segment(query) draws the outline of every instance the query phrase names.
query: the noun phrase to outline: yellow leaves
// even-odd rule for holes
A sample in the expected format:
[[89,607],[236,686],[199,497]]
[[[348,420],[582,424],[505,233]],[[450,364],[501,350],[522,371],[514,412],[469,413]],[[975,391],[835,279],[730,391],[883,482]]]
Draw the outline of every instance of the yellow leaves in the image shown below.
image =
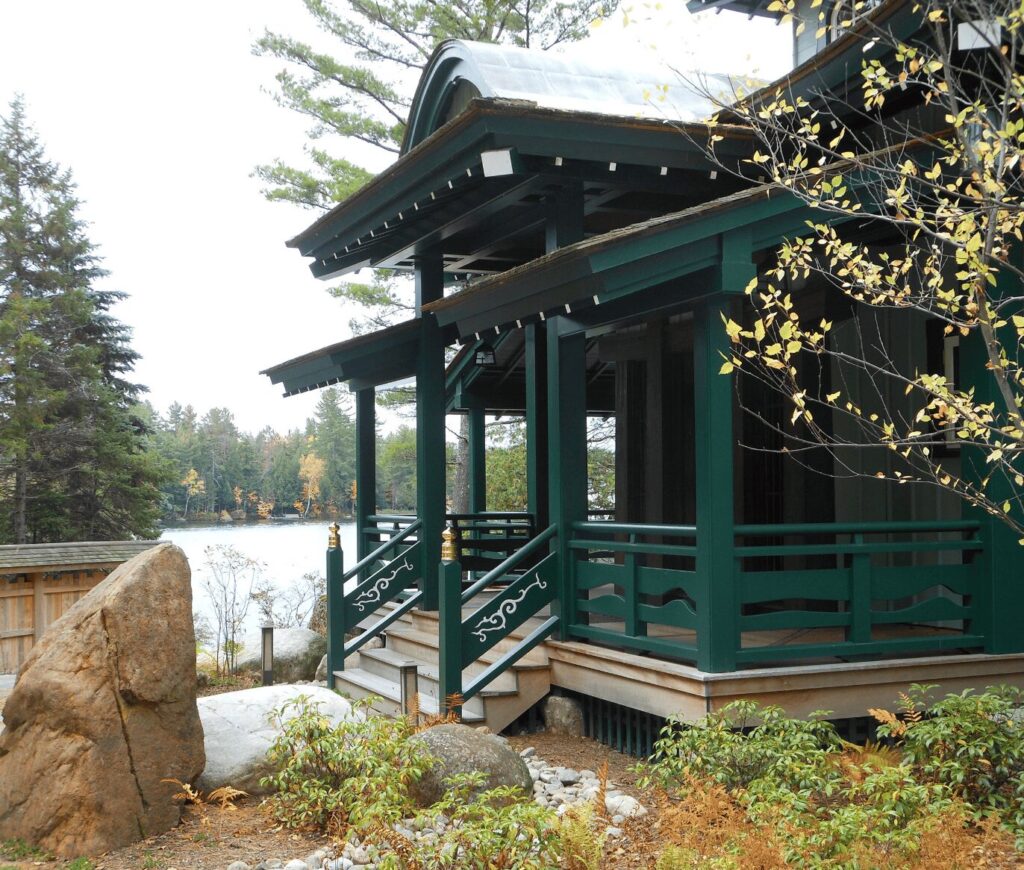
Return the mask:
[[742,326],[731,319],[725,319],[723,315],[723,320],[725,320],[726,332],[733,343],[738,343],[742,330]]
[[735,367],[731,361],[726,360],[722,365],[719,370],[719,375],[727,375],[732,373],[735,369]]
[[830,404],[835,404],[836,400],[840,397],[842,391],[835,391],[837,392],[830,393],[826,395],[826,401]]

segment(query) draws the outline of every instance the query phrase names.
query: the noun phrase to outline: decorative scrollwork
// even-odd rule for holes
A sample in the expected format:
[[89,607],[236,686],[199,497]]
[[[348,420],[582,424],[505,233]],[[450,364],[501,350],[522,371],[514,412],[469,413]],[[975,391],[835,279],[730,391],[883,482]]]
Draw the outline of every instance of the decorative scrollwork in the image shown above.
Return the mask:
[[548,584],[536,573],[533,582],[521,589],[517,596],[501,602],[496,611],[489,616],[482,617],[471,632],[481,642],[485,642],[487,634],[497,631],[503,631],[507,625],[507,619],[517,611],[519,605],[533,588],[546,589]]
[[384,592],[388,590],[391,584],[400,573],[414,570],[414,566],[409,562],[408,558],[404,558],[402,563],[391,574],[380,577],[372,586],[362,591],[352,602],[353,606],[362,613],[368,605],[376,603],[380,601]]

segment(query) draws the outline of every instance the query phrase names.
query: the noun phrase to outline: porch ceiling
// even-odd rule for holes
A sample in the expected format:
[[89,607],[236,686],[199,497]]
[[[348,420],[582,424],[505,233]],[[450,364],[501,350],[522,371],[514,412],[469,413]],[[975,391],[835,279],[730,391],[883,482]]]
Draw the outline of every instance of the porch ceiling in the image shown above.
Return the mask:
[[[443,326],[455,326],[461,338],[490,330],[516,327],[553,315],[568,314],[577,319],[585,310],[605,321],[629,313],[628,296],[689,275],[687,285],[669,289],[675,303],[720,291],[741,292],[744,286],[730,286],[726,274],[730,266],[743,264],[728,252],[724,235],[741,233],[748,253],[763,249],[804,228],[806,207],[793,196],[765,185],[568,246],[525,265],[471,284],[467,289],[425,306]],[[599,313],[591,310],[607,304],[609,308]]]
[[285,397],[338,383],[357,381],[359,387],[376,386],[413,376],[419,345],[419,319],[411,319],[391,327],[344,341],[309,353],[269,368],[260,373],[270,377],[272,383],[283,385]]
[[[545,201],[569,186],[583,186],[586,233],[599,234],[738,189],[748,183],[712,165],[702,147],[708,131],[702,125],[543,108],[520,101],[476,98],[467,109],[407,153],[367,185],[287,244],[315,260],[310,267],[316,277],[328,278],[365,267],[412,269],[418,253],[441,249],[449,276],[498,273],[544,254]],[[725,127],[725,140],[715,145],[719,158],[738,167],[753,146],[747,130]],[[508,167],[483,171],[482,152],[508,151]]]

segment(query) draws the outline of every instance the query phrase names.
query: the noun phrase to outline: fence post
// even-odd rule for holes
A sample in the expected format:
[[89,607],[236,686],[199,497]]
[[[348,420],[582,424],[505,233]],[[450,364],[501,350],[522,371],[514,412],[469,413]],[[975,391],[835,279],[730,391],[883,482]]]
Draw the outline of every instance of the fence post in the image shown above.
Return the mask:
[[[871,618],[871,554],[859,552],[855,550],[851,559],[852,567],[851,578],[852,586],[850,600],[851,619],[849,637],[851,643],[869,643],[872,635]],[[864,544],[864,534],[857,533],[852,536],[852,542],[855,546]]]
[[330,526],[329,542],[326,556],[327,596],[327,684],[329,689],[333,689],[335,684],[335,671],[344,670],[344,649],[346,628],[344,614],[343,565],[343,553],[340,543],[339,525],[335,523]]
[[462,569],[456,553],[453,530],[449,527],[444,530],[439,573],[439,689],[438,705],[439,712],[445,713],[453,711],[461,715],[461,705],[448,710],[448,701],[455,696],[462,697],[462,672],[463,668],[461,643],[462,629],[461,607],[462,603]]

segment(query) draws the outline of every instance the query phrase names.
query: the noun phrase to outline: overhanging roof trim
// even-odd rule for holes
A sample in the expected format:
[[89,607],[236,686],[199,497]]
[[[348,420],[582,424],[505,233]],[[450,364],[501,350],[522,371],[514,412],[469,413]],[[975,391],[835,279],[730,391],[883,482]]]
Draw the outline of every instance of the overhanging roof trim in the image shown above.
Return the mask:
[[414,374],[416,356],[419,346],[419,318],[413,318],[390,327],[340,342],[303,355],[271,367],[259,373],[269,376],[272,383],[284,385],[286,397],[355,378],[365,381],[388,383]]

